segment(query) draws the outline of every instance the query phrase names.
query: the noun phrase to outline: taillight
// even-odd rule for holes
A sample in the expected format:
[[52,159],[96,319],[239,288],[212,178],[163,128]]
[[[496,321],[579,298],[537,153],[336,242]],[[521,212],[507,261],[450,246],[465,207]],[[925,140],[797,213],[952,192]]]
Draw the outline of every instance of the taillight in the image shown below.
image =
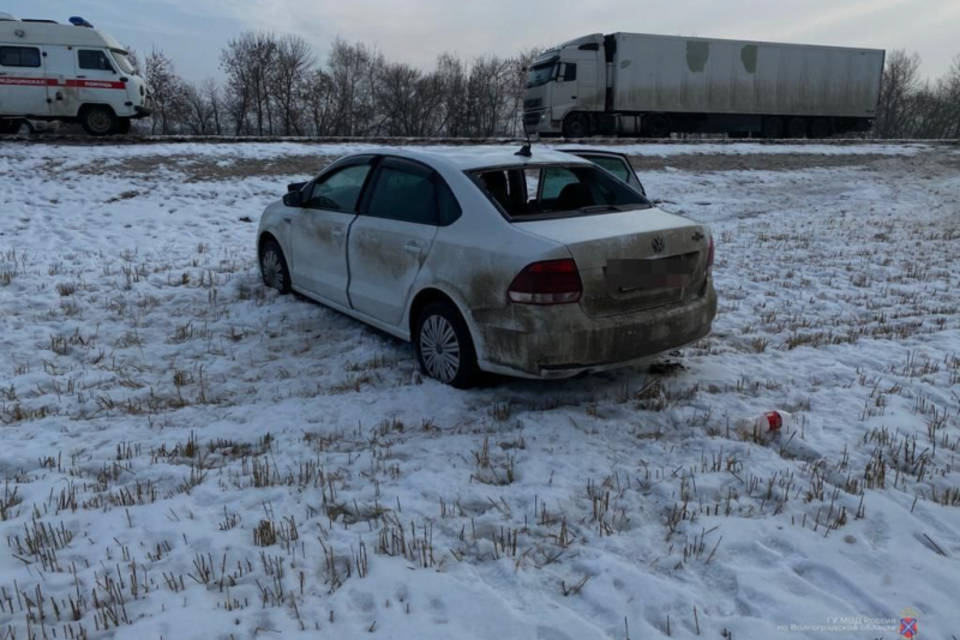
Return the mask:
[[715,252],[713,235],[711,235],[709,239],[709,246],[707,260],[707,268],[712,267],[714,262],[714,256]]
[[576,264],[573,259],[561,259],[533,263],[524,268],[515,278],[508,289],[508,296],[511,301],[520,303],[545,305],[578,302],[582,292],[582,285]]

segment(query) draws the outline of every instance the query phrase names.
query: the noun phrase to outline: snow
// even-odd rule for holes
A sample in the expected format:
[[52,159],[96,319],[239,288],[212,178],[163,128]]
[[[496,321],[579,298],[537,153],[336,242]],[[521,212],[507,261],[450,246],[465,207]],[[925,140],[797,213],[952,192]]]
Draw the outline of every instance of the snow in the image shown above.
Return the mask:
[[[230,171],[239,161],[315,155],[320,163],[360,145],[221,144],[65,146],[0,144],[0,639],[87,634],[91,638],[315,637],[617,639],[671,637],[744,638],[894,638],[908,606],[919,619],[921,637],[950,637],[960,626],[956,603],[960,547],[960,185],[956,152],[938,147],[857,145],[812,150],[810,146],[639,145],[628,154],[843,153],[864,155],[864,163],[783,171],[658,170],[640,174],[650,195],[665,209],[711,224],[718,248],[714,273],[721,307],[711,336],[648,369],[630,369],[554,383],[499,379],[464,393],[419,377],[408,346],[323,307],[261,287],[253,251],[258,215],[291,182],[313,172]],[[780,435],[753,432],[753,418],[773,408],[792,413]],[[196,161],[224,168],[224,174],[202,174]]]

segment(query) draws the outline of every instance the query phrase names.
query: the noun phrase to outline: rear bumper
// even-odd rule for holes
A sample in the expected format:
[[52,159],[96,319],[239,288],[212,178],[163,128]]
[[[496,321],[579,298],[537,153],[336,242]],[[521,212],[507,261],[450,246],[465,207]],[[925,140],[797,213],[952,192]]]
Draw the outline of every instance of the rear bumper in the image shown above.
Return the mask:
[[501,318],[485,317],[475,318],[481,339],[480,367],[487,371],[529,378],[565,378],[588,372],[607,370],[642,362],[664,352],[692,342],[707,335],[716,314],[717,299],[711,278],[704,295],[683,304],[594,319],[584,314],[577,305],[564,305],[553,307],[539,307],[528,305],[511,305]]

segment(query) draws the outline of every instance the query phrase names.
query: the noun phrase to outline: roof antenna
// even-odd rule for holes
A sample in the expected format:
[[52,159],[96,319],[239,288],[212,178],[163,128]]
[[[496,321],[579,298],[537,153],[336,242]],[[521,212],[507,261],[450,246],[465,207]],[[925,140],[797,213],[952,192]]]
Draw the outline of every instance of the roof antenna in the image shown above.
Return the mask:
[[525,157],[532,157],[531,146],[531,141],[529,132],[525,131],[525,139],[524,143],[521,147],[514,155]]

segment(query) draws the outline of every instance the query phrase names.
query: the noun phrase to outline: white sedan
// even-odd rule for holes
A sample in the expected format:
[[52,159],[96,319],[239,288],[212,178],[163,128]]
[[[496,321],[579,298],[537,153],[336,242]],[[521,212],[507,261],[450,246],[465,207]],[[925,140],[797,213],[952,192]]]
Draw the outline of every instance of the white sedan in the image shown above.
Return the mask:
[[716,294],[712,283],[713,239],[704,226],[653,207],[639,188],[610,174],[610,153],[603,168],[582,157],[547,149],[444,150],[388,148],[349,155],[336,161],[311,181],[290,185],[282,201],[268,206],[260,220],[257,249],[264,283],[283,292],[295,291],[412,343],[422,372],[456,387],[468,387],[481,371],[531,378],[558,378],[632,364],[706,336],[716,312]]

